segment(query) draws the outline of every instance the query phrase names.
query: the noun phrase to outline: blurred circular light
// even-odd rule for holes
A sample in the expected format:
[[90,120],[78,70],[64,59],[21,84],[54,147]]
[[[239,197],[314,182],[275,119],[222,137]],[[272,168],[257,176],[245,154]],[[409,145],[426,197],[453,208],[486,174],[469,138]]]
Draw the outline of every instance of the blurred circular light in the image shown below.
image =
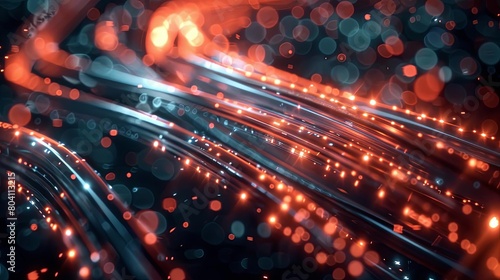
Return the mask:
[[483,44],[482,44],[478,51],[478,55],[482,62],[489,65],[496,65],[500,60],[500,47],[495,43],[491,42],[487,42]]
[[429,70],[434,67],[437,63],[438,59],[436,54],[435,53],[435,52],[430,49],[426,48],[423,48],[417,52],[415,56],[416,65],[425,70]]
[[489,224],[490,228],[497,228],[499,225],[499,219],[498,221],[497,217],[494,217],[490,219]]

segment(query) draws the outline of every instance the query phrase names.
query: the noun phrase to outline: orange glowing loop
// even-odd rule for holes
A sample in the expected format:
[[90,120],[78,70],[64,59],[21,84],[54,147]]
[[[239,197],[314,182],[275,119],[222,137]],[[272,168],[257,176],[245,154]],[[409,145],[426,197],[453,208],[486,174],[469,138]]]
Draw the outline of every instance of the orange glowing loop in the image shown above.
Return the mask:
[[[202,54],[211,57],[221,52],[227,54],[230,49],[228,37],[253,23],[251,17],[254,9],[259,10],[257,14],[257,23],[266,28],[271,28],[277,26],[279,19],[279,15],[276,9],[290,9],[293,1],[289,0],[276,1],[272,0],[260,0],[254,5],[242,5],[237,1],[211,1],[195,0],[193,1],[169,1],[154,11],[150,18],[146,35],[146,51],[149,61],[153,63],[163,63],[170,57],[185,57],[195,54]],[[260,8],[265,2],[268,6]],[[240,35],[236,34],[238,40]]]
[[178,5],[178,3],[170,3],[158,8],[151,17],[147,34],[146,49],[148,56],[155,62],[164,61],[166,54],[171,54],[174,48],[175,41],[179,42],[178,49],[180,55],[198,52],[197,48],[201,47],[207,40],[205,34],[200,28],[204,23],[204,16],[200,13],[198,5],[194,4]]

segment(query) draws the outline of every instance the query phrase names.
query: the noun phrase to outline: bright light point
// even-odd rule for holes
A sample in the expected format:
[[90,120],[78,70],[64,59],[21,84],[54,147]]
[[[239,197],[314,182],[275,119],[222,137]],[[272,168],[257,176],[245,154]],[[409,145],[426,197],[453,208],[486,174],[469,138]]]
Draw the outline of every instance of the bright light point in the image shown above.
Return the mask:
[[168,41],[168,33],[167,29],[163,26],[159,26],[159,27],[154,28],[151,33],[151,40],[154,46],[160,48],[166,45]]
[[15,133],[15,136],[19,136],[20,134],[19,130],[18,132],[17,130]]
[[70,236],[72,233],[71,229],[66,229],[65,231],[65,235],[68,236]]
[[497,217],[494,217],[490,219],[489,224],[490,228],[497,228],[499,225],[499,219],[498,221]]
[[85,184],[84,187],[84,189],[88,189],[86,190],[90,189],[90,185],[89,184]]
[[247,194],[246,193],[242,193],[240,196],[241,199],[244,200],[247,198]]
[[99,261],[100,260],[100,256],[98,252],[93,252],[92,254],[91,252],[90,258],[93,263],[94,261],[94,263]]
[[154,141],[153,145],[155,148],[159,146],[159,142],[158,141]]
[[397,260],[395,261],[394,262],[395,265],[400,265],[400,261]]
[[276,221],[276,217],[272,216],[269,218],[269,222],[271,223],[275,223]]
[[383,198],[385,195],[385,191],[384,190],[380,190],[378,193],[378,197],[381,198]]
[[369,160],[369,156],[367,155],[366,154],[363,158],[364,161],[368,161]]
[[68,257],[70,258],[74,258],[76,255],[76,251],[73,249],[68,252]]
[[349,100],[353,101],[354,99],[355,101],[355,97],[356,96],[353,95],[349,96]]
[[373,100],[370,100],[369,104],[373,106],[377,105],[376,104],[376,101],[372,99]]

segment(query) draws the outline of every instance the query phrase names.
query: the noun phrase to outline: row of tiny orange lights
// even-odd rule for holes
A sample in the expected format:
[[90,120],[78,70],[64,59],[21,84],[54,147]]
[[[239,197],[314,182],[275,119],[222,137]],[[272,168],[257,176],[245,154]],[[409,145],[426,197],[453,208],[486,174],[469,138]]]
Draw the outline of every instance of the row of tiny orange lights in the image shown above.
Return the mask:
[[[284,228],[283,233],[286,236],[291,236],[293,243],[299,243],[302,239],[305,243],[309,240],[309,235],[305,229],[300,226],[296,228],[296,233],[292,234],[291,228],[287,227]],[[333,217],[324,225],[324,232],[328,235],[333,235],[337,227],[337,219]],[[322,252],[318,252],[315,256],[315,260],[320,264],[328,263],[326,262],[329,257],[326,253]],[[313,203],[309,203],[306,208],[310,211],[319,210],[315,212],[318,216],[322,217],[324,211],[318,211],[323,208],[317,208]],[[314,250],[314,245],[308,242],[304,246],[304,251],[307,253],[312,253]],[[301,194],[297,194],[296,197],[297,202],[302,203],[306,203],[305,197]],[[360,251],[351,246],[351,252],[353,256],[357,257],[361,256]],[[352,245],[355,246],[364,246],[365,244],[364,240],[359,240]],[[268,221],[272,224],[275,224],[277,221],[275,216],[271,216]],[[288,204],[281,204],[286,206],[282,207],[282,211],[288,209]],[[350,237],[348,233],[341,234],[340,235],[345,238]],[[344,246],[340,247],[334,244],[335,249],[342,250]],[[285,199],[285,202],[290,202],[291,199],[288,195]],[[283,189],[283,184],[280,183],[278,186],[278,190]],[[305,209],[301,209],[298,213],[304,213]],[[302,218],[306,218],[309,216],[307,215]]]
[[[382,189],[379,193],[379,197],[382,198],[384,197],[385,193]],[[438,148],[443,148],[443,144],[440,142],[436,144],[437,149]],[[485,168],[487,169],[489,164],[481,162],[480,164]],[[364,162],[369,160],[369,155],[365,155],[363,158]],[[370,105],[374,106],[376,105],[376,101],[371,99],[370,104]],[[300,157],[304,156],[302,150],[299,154]],[[350,98],[350,99],[354,101],[354,97],[352,94]],[[275,122],[273,123],[279,126],[280,122]],[[389,162],[389,166],[393,166],[393,162]],[[427,116],[423,115],[418,117],[421,119],[423,116],[424,118]],[[238,114],[241,114],[242,110],[238,110]],[[419,133],[418,137],[422,137],[422,133]],[[295,150],[293,147],[292,150],[292,154],[293,154]],[[444,121],[440,119],[440,123],[444,123]],[[383,160],[384,162],[383,158],[380,158],[381,163]],[[408,170],[408,175],[412,174]],[[341,172],[341,177],[343,177],[343,172]],[[393,110],[397,109],[394,105]],[[366,112],[362,115],[367,116]],[[219,104],[216,104],[216,107],[219,107]],[[409,113],[409,110],[406,110],[407,113]],[[392,125],[394,125],[394,122],[391,122]],[[405,126],[401,125],[402,129]],[[431,185],[430,186],[431,188],[435,188]],[[356,181],[355,186],[357,186],[357,182]],[[285,120],[281,120],[282,123]],[[352,147],[352,144],[348,145]],[[402,167],[398,167],[399,170]],[[494,137],[491,139],[495,139]],[[346,147],[346,145],[343,146]],[[309,150],[308,153],[310,153]]]
[[[271,80],[269,84],[278,86],[282,85],[287,86],[292,89],[297,89],[305,94],[310,94],[325,99],[328,94],[340,95],[339,90],[328,86],[317,84],[316,86],[310,82],[313,82],[304,78],[297,79],[303,84],[309,84],[309,86],[300,86],[298,87],[296,83],[290,83],[284,84],[284,82],[277,78],[272,78],[262,74],[255,73],[255,72],[233,67],[229,68],[225,67],[231,71],[235,69],[241,73],[248,77],[253,77],[257,80],[264,82]],[[413,112],[407,109],[406,110],[400,109],[395,106],[391,106],[383,104],[381,105],[377,105],[376,100],[372,99],[368,100],[368,99],[357,97],[349,92],[345,92],[340,96],[348,100],[353,101],[356,99],[372,106],[378,106],[385,108],[395,111],[403,112],[409,115],[417,116],[418,121],[427,119],[438,122],[441,124],[457,127],[457,125],[435,117],[431,117],[424,114]],[[485,133],[479,134],[484,138],[490,138],[491,140],[495,140],[495,136],[489,136]],[[339,100],[335,98],[328,99],[333,103],[339,103]],[[324,93],[317,93],[319,87],[323,88]],[[458,127],[458,132],[466,132],[462,127]],[[357,106],[350,106],[353,110],[357,110]],[[474,129],[469,132],[477,133],[477,129]],[[340,102],[344,109],[346,108],[344,103]],[[280,72],[279,70],[275,70],[276,72]]]
[[[385,193],[383,190],[380,190],[379,193],[379,197],[382,198],[384,197]],[[273,218],[269,220],[273,223],[275,222],[275,217],[271,217]],[[154,144],[155,147],[158,147],[158,142],[155,141]],[[54,223],[53,227],[54,231],[57,227]],[[264,178],[264,174],[262,174],[261,177],[262,180]],[[445,192],[447,193],[445,194],[449,196],[450,194],[449,192]],[[242,197],[243,199],[246,198],[246,194],[243,196]],[[340,176],[343,177],[343,173],[342,171]],[[18,132],[17,130],[16,135],[19,135],[19,131]],[[365,156],[364,160],[367,160],[367,156]],[[61,197],[63,197],[63,194],[61,194]],[[187,160],[187,164],[189,161],[190,160]],[[164,151],[164,146],[162,150]],[[198,170],[197,168],[198,172],[199,172],[199,167]],[[147,242],[150,243],[152,242]],[[208,173],[207,174],[208,176]]]
[[[383,157],[379,157],[379,161],[382,162],[386,162],[390,167],[394,166],[394,165],[391,161],[383,159]],[[362,157],[363,161],[369,161],[371,157],[375,157],[374,156],[373,154],[367,154]],[[443,148],[443,144],[440,142],[436,144],[437,149],[438,148]],[[481,166],[487,168],[488,164],[486,163],[482,163],[481,161]],[[379,195],[380,198],[383,198],[385,193],[382,191]],[[303,157],[304,155],[303,151],[299,152],[301,153],[298,153],[299,157]],[[350,143],[349,145],[345,144],[344,143],[344,147],[352,147],[354,146]],[[343,171],[339,173],[340,177],[344,177],[345,171],[344,173]],[[291,154],[294,154],[296,150],[297,149],[293,148],[291,150]],[[471,164],[475,166],[475,161],[473,158]],[[330,165],[327,165],[326,170],[329,171],[330,169]],[[398,174],[397,172],[393,172],[392,171],[393,175],[397,176]],[[335,167],[339,167],[339,163],[335,163]],[[407,171],[407,175],[411,175],[411,171]],[[422,137],[422,133],[419,133],[418,137]],[[327,140],[327,136],[324,136],[323,139]],[[418,176],[416,180],[420,180],[420,176]],[[310,151],[305,151],[309,154],[310,154]],[[398,169],[401,169],[401,166],[398,166]],[[282,123],[285,120],[281,120]],[[302,130],[303,128],[304,127],[299,128]],[[328,163],[331,160],[327,160]],[[431,187],[433,187],[432,184]],[[357,187],[357,182],[356,185]]]
[[[363,156],[363,161],[368,161],[371,155],[372,156],[374,155],[372,154]],[[379,193],[379,197],[382,198],[385,196],[385,191],[381,190]],[[442,143],[438,143],[435,145],[439,148],[443,148],[443,144]],[[482,166],[486,168],[488,167],[488,163],[482,163],[481,161]],[[392,166],[394,165],[392,162],[388,161],[386,162],[390,165],[388,166]],[[296,148],[292,148],[291,153],[294,154]],[[344,177],[344,172],[340,172],[340,177]],[[378,159],[382,162],[386,161],[381,157]],[[299,154],[300,158],[304,155],[302,151]],[[418,137],[422,137],[422,133],[419,133]],[[410,171],[406,171],[408,175],[411,175]],[[370,105],[375,105],[375,101],[370,102],[373,103]],[[238,113],[241,114],[241,110],[238,110]],[[357,187],[358,183],[356,180],[355,187],[356,185]],[[430,185],[431,188],[434,188],[434,186]],[[280,122],[284,122],[283,118]],[[280,123],[274,122],[275,124],[279,124]],[[325,139],[327,137],[325,136],[322,138]],[[350,144],[349,145],[351,147],[354,145]],[[401,169],[401,166],[399,166],[398,169]],[[344,145],[344,147],[347,147],[347,145]],[[311,151],[307,151],[308,154]],[[336,164],[336,167],[338,167],[338,164]],[[300,129],[303,130],[302,126]],[[328,169],[329,165],[328,167],[327,165],[327,171]],[[420,176],[416,177],[419,178]],[[394,176],[394,171],[393,174]]]
[[[84,267],[80,268],[79,273],[80,277],[84,278],[88,278],[90,275],[90,271],[88,267],[84,266]],[[57,223],[53,222],[51,216],[45,218],[45,220],[49,225],[52,230],[55,231],[59,228]],[[74,259],[77,255],[77,251],[74,249],[69,249],[66,254],[69,259]],[[73,235],[73,231],[70,227],[63,230],[61,229],[62,234],[67,237],[71,237]],[[39,275],[36,271],[28,273],[28,279],[38,279]],[[31,224],[30,229],[35,232],[38,228],[37,224]],[[48,207],[44,208],[46,214],[50,215],[52,210]],[[24,165],[31,166],[31,165],[24,161],[20,158],[17,163],[23,163]],[[17,131],[13,134],[16,136],[20,136],[20,131]],[[19,185],[18,192],[22,192],[23,188]],[[71,177],[72,181],[76,179],[76,176],[73,174]],[[66,196],[62,192],[59,197],[63,198]],[[48,270],[47,269],[43,269],[39,272],[44,273]],[[113,195],[108,195],[108,199],[112,199]],[[63,257],[63,253],[59,254],[59,258]],[[42,141],[44,140],[44,136],[38,140]],[[32,137],[34,134],[34,132],[29,133]],[[57,271],[54,276],[57,277],[58,273]],[[28,193],[29,193],[29,190],[24,190]],[[83,158],[82,161],[86,161]],[[80,161],[76,161],[77,164]],[[29,195],[27,198],[29,199]]]
[[[277,224],[275,225],[279,226],[277,217],[275,215],[272,215],[268,217],[268,222],[272,224]],[[239,195],[240,199],[244,201],[248,199],[248,196],[246,192],[244,192]],[[304,196],[300,194],[296,195],[297,201],[303,202],[304,200]],[[281,209],[284,210],[288,210],[288,205],[286,202],[281,204]],[[284,189],[284,185],[280,182],[277,187],[278,191]],[[266,174],[262,174],[258,176],[260,180],[264,180],[265,179],[267,175]],[[190,165],[191,163],[190,159],[185,159],[184,161],[185,165]],[[219,207],[215,207],[215,209],[212,209],[213,201],[210,204],[210,208],[215,211],[219,211]],[[227,237],[231,240],[235,239],[234,238],[234,235],[230,235]],[[199,165],[195,170],[199,173],[201,172]],[[187,227],[189,223],[185,222],[182,227]],[[289,191],[293,190],[288,187],[287,186],[288,191]],[[127,219],[131,217],[129,214],[126,218]],[[249,241],[253,240],[253,238],[250,238]],[[274,179],[274,176],[269,178]],[[173,211],[173,209],[172,208],[169,212]],[[156,147],[159,145],[153,145]],[[194,200],[197,197],[193,197]],[[208,172],[207,175],[209,174]]]
[[[420,219],[420,215],[418,219],[418,221],[427,227],[431,227],[432,222],[426,222],[431,220],[428,218],[423,219],[425,220]],[[498,221],[496,217],[492,217],[494,218],[491,218],[490,223],[489,222],[490,227],[494,228],[498,227]],[[268,221],[272,224],[276,223],[277,220],[275,216],[271,216]],[[378,194],[379,197],[382,198],[386,195],[384,190],[380,190]],[[469,254],[470,253],[474,253],[475,251],[474,249],[470,249],[470,248],[474,248],[474,246],[467,246]],[[282,207],[283,211],[288,209],[288,205],[284,203],[283,202]],[[363,159],[363,160],[367,161],[369,159],[368,155],[365,155]],[[260,177],[261,180],[263,180],[265,176],[263,173]],[[409,210],[407,208],[404,213],[408,215]],[[446,192],[446,196],[450,196],[450,192]],[[242,194],[242,198],[246,198],[246,194]],[[291,152],[293,155],[294,151],[293,147]],[[417,179],[420,180],[420,176],[418,176]],[[473,165],[475,165],[474,162]],[[438,145],[439,147],[439,142]]]

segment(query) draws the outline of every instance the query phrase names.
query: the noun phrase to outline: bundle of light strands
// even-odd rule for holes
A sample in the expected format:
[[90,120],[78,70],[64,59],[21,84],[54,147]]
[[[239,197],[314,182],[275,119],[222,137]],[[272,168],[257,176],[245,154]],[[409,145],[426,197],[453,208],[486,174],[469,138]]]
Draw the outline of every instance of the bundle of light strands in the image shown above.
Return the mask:
[[0,279],[453,279],[500,279],[499,207],[500,195],[500,146],[497,134],[500,120],[497,65],[500,60],[499,3],[492,1],[419,0],[415,1],[245,1],[33,1],[0,3],[14,24],[1,49],[7,52],[1,69],[7,83],[2,85],[0,119],[0,165],[4,221]]

